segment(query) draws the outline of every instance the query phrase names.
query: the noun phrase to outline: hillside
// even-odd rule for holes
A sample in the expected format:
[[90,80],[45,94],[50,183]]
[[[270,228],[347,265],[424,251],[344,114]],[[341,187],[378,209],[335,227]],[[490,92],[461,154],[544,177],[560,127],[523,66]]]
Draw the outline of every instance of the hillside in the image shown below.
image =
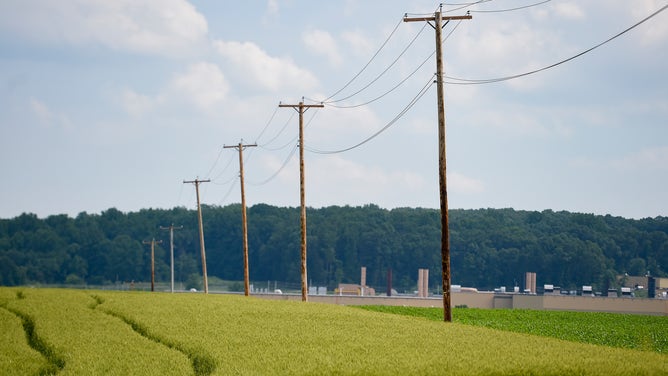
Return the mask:
[[[537,272],[538,285],[550,283],[567,288],[576,288],[584,284],[603,290],[615,285],[617,274],[666,276],[668,267],[668,217],[634,220],[617,217],[552,211],[518,211],[511,209],[450,210],[452,283],[487,289],[502,286],[522,285],[525,271]],[[164,241],[156,246],[155,272],[157,281],[168,281],[170,276],[169,233],[159,228],[173,224],[184,228],[174,232],[176,281],[195,286],[201,271],[196,211],[180,208],[123,213],[113,208],[98,214],[81,213],[74,218],[62,215],[39,218],[31,213],[0,221],[0,284],[9,286],[39,283],[104,285],[109,283],[150,280],[150,248],[141,242],[155,238]],[[430,268],[430,286],[440,286],[440,220],[438,210],[415,208],[382,209],[373,204],[361,207],[328,207],[308,210],[308,274],[311,285],[334,287],[339,283],[359,282],[359,267],[367,266],[367,283],[380,292],[385,291],[387,271],[392,269],[393,287],[401,292],[414,290],[419,268]],[[248,209],[250,280],[266,286],[268,281],[300,282],[299,260],[300,244],[299,209],[258,204]],[[240,205],[229,205],[224,207],[204,206],[203,213],[208,275],[227,280],[243,280]]]

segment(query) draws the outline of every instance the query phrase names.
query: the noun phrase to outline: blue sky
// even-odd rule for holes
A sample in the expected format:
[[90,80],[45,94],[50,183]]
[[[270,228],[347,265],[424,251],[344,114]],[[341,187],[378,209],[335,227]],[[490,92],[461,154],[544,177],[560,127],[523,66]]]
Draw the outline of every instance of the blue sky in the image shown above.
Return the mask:
[[[112,207],[128,212],[148,208],[195,207],[194,187],[182,180],[212,179],[201,187],[201,202],[215,206],[239,202],[238,153],[222,147],[243,142],[259,144],[244,151],[247,204],[265,203],[282,206],[299,206],[299,163],[295,148],[299,125],[295,111],[277,104],[322,101],[343,88],[324,108],[306,111],[306,201],[308,206],[376,204],[383,207],[439,207],[435,85],[380,135],[349,151],[323,155],[354,146],[388,125],[434,78],[434,30],[423,22],[401,23],[403,15],[434,13],[439,3],[427,1],[246,1],[242,2],[163,0],[8,0],[0,4],[0,219],[28,212],[39,215],[97,213]],[[668,215],[668,73],[668,11],[662,12],[627,33],[578,58],[538,73],[506,81],[475,85],[446,84],[449,208],[512,208],[526,210],[563,210],[638,218]],[[466,7],[444,4],[447,15],[472,14],[473,20],[449,23],[444,29],[445,75],[456,78],[487,79],[510,76],[539,69],[571,57],[610,38],[667,5],[667,1],[635,0],[546,1],[490,0]],[[534,7],[501,12],[537,3]]]

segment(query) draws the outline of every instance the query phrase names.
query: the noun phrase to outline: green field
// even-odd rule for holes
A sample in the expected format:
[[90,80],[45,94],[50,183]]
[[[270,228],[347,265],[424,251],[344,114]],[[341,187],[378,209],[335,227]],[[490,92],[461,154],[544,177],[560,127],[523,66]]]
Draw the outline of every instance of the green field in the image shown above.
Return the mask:
[[[555,338],[571,341],[616,347],[652,351],[668,355],[668,317],[643,315],[590,312],[545,311],[514,309],[499,309],[495,310],[455,308],[453,316],[454,322],[503,330]],[[443,321],[443,308],[400,307],[394,306],[362,306],[361,308],[372,311],[419,317],[437,321]]]
[[[651,346],[640,346],[641,350],[583,343],[574,338],[568,340],[482,327],[461,322],[448,323],[411,316],[384,313],[343,306],[285,301],[270,301],[235,295],[182,294],[17,288],[0,288],[0,316],[3,336],[0,345],[0,369],[3,375],[57,374],[62,375],[193,375],[323,374],[390,375],[422,374],[430,375],[668,375],[668,356]],[[478,310],[456,310],[454,317],[462,316]],[[490,314],[488,321],[505,321],[503,317]],[[480,311],[481,316],[500,311]]]

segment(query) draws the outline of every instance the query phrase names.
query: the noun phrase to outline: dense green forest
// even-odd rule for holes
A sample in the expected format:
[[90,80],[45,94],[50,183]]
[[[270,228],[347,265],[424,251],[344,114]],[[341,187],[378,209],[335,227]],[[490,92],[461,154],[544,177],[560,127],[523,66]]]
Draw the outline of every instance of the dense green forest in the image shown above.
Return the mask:
[[[523,286],[525,271],[537,272],[538,285],[549,283],[570,289],[592,284],[599,292],[615,286],[617,274],[666,276],[668,268],[668,216],[635,220],[618,217],[550,211],[518,211],[511,209],[450,210],[452,283],[486,289],[502,286]],[[128,281],[150,281],[150,247],[142,242],[153,238],[163,240],[156,248],[156,281],[169,281],[169,232],[159,228],[172,224],[184,227],[174,232],[176,281],[186,282],[201,273],[199,239],[196,211],[180,207],[168,210],[149,209],[127,213],[111,208],[99,214],[80,213],[74,219],[64,214],[40,218],[31,213],[0,221],[0,281],[1,285],[48,284],[79,284],[100,285]],[[308,277],[311,284],[333,288],[339,283],[359,283],[360,266],[367,266],[367,284],[380,292],[386,291],[387,270],[391,267],[394,288],[401,292],[415,290],[418,268],[430,268],[430,287],[440,287],[440,215],[437,209],[399,208],[390,210],[368,205],[363,207],[335,206],[307,210],[308,232]],[[298,283],[300,279],[300,226],[299,209],[259,204],[248,208],[249,263],[251,281]],[[241,208],[239,204],[224,206],[203,206],[203,215],[208,275],[227,280],[243,281]]]

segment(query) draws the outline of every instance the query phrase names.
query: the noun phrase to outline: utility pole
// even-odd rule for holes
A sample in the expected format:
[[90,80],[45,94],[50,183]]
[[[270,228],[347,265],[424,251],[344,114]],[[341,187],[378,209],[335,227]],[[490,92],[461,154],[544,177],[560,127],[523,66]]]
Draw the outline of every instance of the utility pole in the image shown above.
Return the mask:
[[209,178],[208,180],[202,180],[196,179],[192,181],[183,181],[184,184],[189,183],[194,184],[196,189],[197,205],[200,243],[202,264],[203,275],[204,293],[208,295],[208,283],[206,265],[206,259],[205,246],[203,232],[202,215],[201,210],[199,190],[199,184],[202,183],[210,182]]
[[325,106],[322,104],[305,105],[302,100],[297,105],[281,104],[279,102],[279,107],[293,107],[299,114],[299,143],[300,165],[300,190],[301,212],[301,273],[302,281],[301,285],[302,293],[302,301],[307,301],[308,292],[307,287],[307,280],[306,257],[307,253],[306,242],[306,216],[304,174],[304,148],[303,115],[306,110],[313,107],[320,108]]
[[446,125],[443,82],[444,84],[444,79],[442,49],[442,38],[441,33],[444,19],[446,24],[451,20],[460,20],[471,19],[472,15],[458,16],[442,16],[442,3],[437,11],[432,17],[422,17],[414,18],[404,17],[404,22],[418,22],[416,21],[428,22],[435,29],[437,78],[438,127],[439,149],[439,181],[441,220],[442,233],[441,238],[442,272],[444,319],[445,322],[452,322],[451,301],[451,283],[449,227],[446,170]]
[[154,289],[155,278],[154,257],[154,250],[155,244],[159,244],[163,242],[161,240],[157,242],[154,238],[150,241],[144,241],[141,243],[146,244],[150,244],[151,246],[151,290],[153,293]]
[[242,140],[238,145],[228,146],[224,146],[224,148],[234,148],[238,150],[239,154],[240,177],[241,195],[242,219],[243,245],[244,271],[244,280],[245,296],[249,296],[250,285],[249,280],[248,244],[247,229],[246,206],[245,197],[244,180],[243,157],[243,150],[248,147],[256,147],[258,144],[248,144],[244,145]]
[[183,227],[184,226],[175,227],[173,223],[169,225],[171,226],[166,227],[160,226],[159,228],[163,230],[169,230],[170,232],[170,258],[171,280],[171,291],[173,294],[174,290],[174,252],[173,237],[173,233],[174,229],[182,229]]

